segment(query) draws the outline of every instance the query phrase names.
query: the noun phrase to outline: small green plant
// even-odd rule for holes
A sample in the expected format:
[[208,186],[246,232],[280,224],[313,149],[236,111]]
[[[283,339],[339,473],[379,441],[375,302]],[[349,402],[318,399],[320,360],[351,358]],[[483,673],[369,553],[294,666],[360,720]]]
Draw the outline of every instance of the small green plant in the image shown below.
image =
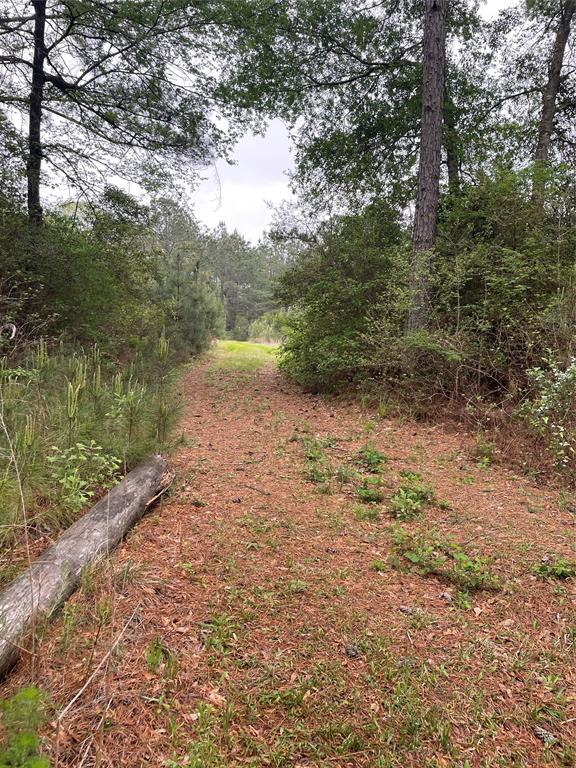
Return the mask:
[[534,565],[531,570],[533,574],[543,578],[552,578],[562,580],[576,576],[576,562],[566,560],[562,558],[546,558],[539,563]]
[[0,766],[7,768],[49,768],[49,760],[40,754],[40,741],[37,732],[46,720],[46,707],[43,694],[35,687],[25,687],[11,697],[0,704],[5,734],[4,741],[0,747]]
[[230,653],[235,645],[237,640],[237,627],[232,617],[226,614],[216,614],[207,621],[201,623],[201,632],[203,639],[204,646],[208,649],[224,654]]
[[147,647],[145,656],[147,668],[150,673],[157,674],[162,668],[162,673],[165,678],[172,681],[176,676],[178,671],[178,665],[176,656],[173,651],[166,647],[160,638],[155,638]]
[[381,502],[383,498],[383,494],[380,485],[380,479],[377,475],[376,477],[365,477],[362,482],[356,489],[356,496],[362,503],[371,504]]
[[69,512],[76,513],[93,497],[96,488],[106,488],[112,485],[116,477],[121,464],[119,458],[104,453],[103,448],[92,440],[88,443],[77,443],[63,450],[56,446],[52,446],[52,454],[47,457],[47,461],[52,465],[51,477],[60,485],[60,498],[66,508]]
[[126,443],[129,448],[132,444],[135,428],[145,402],[146,388],[130,377],[124,387],[121,375],[114,378],[113,394],[114,400],[112,410],[106,415],[117,421],[123,421],[125,428]]
[[145,658],[148,671],[155,674],[158,670],[163,659],[163,646],[162,642],[159,638],[155,638],[147,647]]
[[288,582],[287,588],[289,593],[296,594],[302,594],[307,591],[308,585],[305,581],[298,579],[293,579]]
[[419,515],[424,504],[430,503],[434,503],[434,493],[432,489],[428,484],[424,482],[420,474],[409,471],[400,471],[402,482],[399,488],[391,498],[391,511],[394,516],[402,520],[411,520]]
[[499,578],[490,570],[490,561],[486,558],[469,556],[460,545],[449,539],[442,539],[435,529],[412,532],[396,524],[391,534],[396,558],[392,562],[398,568],[400,564],[398,556],[409,562],[414,569],[423,576],[435,575],[444,580],[450,582],[467,591],[499,589]]
[[386,562],[378,559],[373,561],[371,568],[378,573],[381,573],[386,571],[387,567]]
[[483,469],[487,468],[493,464],[495,448],[494,443],[487,441],[484,436],[485,435],[480,434],[476,436],[475,446],[473,451],[473,455],[476,461],[477,466]]
[[319,485],[323,485],[329,481],[333,473],[328,459],[325,454],[325,448],[329,447],[334,443],[331,437],[323,439],[305,437],[301,439],[302,445],[302,451],[306,460],[305,471],[305,476],[309,481]]
[[361,468],[367,472],[377,474],[387,460],[384,454],[377,449],[372,441],[370,441],[363,446],[356,454],[357,462]]
[[354,468],[347,465],[339,465],[334,472],[334,478],[338,484],[341,490],[344,485],[353,483],[358,480],[358,472]]
[[418,516],[422,508],[422,500],[413,490],[400,487],[391,498],[391,510],[394,516],[402,520],[409,520]]

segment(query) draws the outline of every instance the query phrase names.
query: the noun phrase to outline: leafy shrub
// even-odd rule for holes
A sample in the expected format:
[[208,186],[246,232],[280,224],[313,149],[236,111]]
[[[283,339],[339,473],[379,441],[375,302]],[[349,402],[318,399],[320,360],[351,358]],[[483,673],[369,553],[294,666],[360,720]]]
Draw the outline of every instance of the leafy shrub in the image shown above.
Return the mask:
[[[462,186],[457,196],[448,194],[442,201],[436,246],[431,267],[431,318],[426,330],[406,332],[410,279],[409,231],[401,226],[399,212],[382,203],[372,203],[360,215],[336,217],[318,231],[315,243],[307,248],[282,278],[279,294],[290,310],[286,334],[280,357],[283,370],[298,383],[313,389],[330,389],[360,383],[380,399],[384,387],[395,400],[428,410],[435,399],[447,399],[473,418],[491,404],[505,405],[507,414],[524,399],[529,399],[523,413],[536,434],[545,438],[559,466],[567,466],[573,453],[575,414],[570,410],[573,364],[550,366],[544,375],[539,367],[547,349],[555,349],[557,360],[571,360],[574,353],[573,327],[576,308],[576,292],[573,279],[573,255],[576,248],[575,201],[568,177],[562,170],[552,171],[542,215],[534,216],[531,169],[516,172],[505,168],[497,168]],[[479,457],[485,466],[491,457]]]
[[529,369],[527,373],[532,386],[532,396],[523,403],[519,410],[520,414],[535,433],[543,438],[555,460],[557,467],[564,470],[568,469],[576,454],[576,358],[572,358],[566,366],[561,366],[553,359],[548,359],[548,364],[546,368],[537,367]]
[[77,512],[93,497],[95,488],[105,489],[112,486],[122,462],[116,456],[105,454],[100,446],[92,439],[88,444],[80,443],[63,450],[53,445],[51,455],[47,456],[47,461],[51,464],[53,469],[52,476],[62,488],[61,499],[69,511]]

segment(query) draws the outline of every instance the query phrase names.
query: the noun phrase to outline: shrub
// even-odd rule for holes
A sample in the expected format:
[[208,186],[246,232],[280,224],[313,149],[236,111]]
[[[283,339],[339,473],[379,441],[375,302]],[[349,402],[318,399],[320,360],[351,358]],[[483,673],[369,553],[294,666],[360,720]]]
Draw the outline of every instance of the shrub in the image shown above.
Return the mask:
[[461,412],[481,413],[485,405],[504,404],[508,413],[523,400],[529,399],[523,412],[534,432],[545,439],[558,464],[566,467],[572,454],[575,422],[570,389],[573,385],[574,364],[550,363],[544,373],[539,367],[547,349],[555,349],[555,361],[570,360],[574,353],[573,327],[576,310],[576,292],[573,279],[573,255],[576,248],[575,201],[568,176],[561,170],[552,171],[542,215],[535,216],[532,195],[532,169],[520,171],[498,168],[462,186],[457,195],[446,195],[441,204],[437,242],[431,265],[431,318],[426,329],[408,333],[406,329],[410,279],[409,231],[401,226],[399,212],[382,203],[369,204],[361,214],[337,217],[319,229],[316,240],[283,276],[279,293],[290,312],[280,359],[283,370],[298,383],[313,389],[330,389],[361,383],[381,400],[383,387],[397,400],[430,410],[431,400],[450,399]]
[[569,469],[576,453],[576,358],[572,358],[566,366],[562,366],[550,357],[545,368],[538,367],[527,370],[527,374],[532,386],[532,394],[517,411],[534,432],[544,440],[553,457],[558,468],[564,470]]

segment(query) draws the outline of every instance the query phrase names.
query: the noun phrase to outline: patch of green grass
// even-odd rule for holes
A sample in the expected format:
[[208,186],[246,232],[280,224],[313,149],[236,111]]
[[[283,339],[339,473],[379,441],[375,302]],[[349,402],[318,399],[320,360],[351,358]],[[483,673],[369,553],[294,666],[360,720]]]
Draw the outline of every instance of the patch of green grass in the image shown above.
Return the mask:
[[376,522],[379,518],[379,510],[371,506],[361,504],[357,504],[352,507],[352,511],[357,520],[364,522]]
[[213,363],[212,368],[218,370],[242,371],[251,373],[259,370],[266,365],[275,360],[278,348],[274,346],[249,342],[220,340],[216,345],[212,352]]

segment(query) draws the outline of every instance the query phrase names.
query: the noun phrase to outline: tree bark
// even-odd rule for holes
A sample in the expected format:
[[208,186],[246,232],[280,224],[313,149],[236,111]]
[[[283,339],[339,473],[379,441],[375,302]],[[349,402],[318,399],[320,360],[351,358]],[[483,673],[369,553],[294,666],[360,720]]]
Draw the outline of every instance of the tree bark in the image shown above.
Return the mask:
[[425,18],[423,56],[422,109],[418,179],[412,247],[411,300],[406,327],[410,331],[424,329],[428,322],[430,310],[430,253],[435,244],[440,187],[445,61],[447,0],[425,0]]
[[87,513],[67,530],[54,545],[49,548],[34,561],[31,566],[0,593],[0,676],[4,675],[17,660],[28,635],[40,620],[48,618],[64,603],[76,588],[83,569],[99,558],[107,556],[118,544],[133,524],[140,518],[155,495],[168,484],[165,460],[159,456],[154,456],[133,470]]
[[44,65],[47,54],[45,39],[46,13],[46,0],[32,0],[32,5],[34,9],[34,46],[31,87],[29,105],[29,126],[27,172],[27,203],[29,220],[31,224],[40,225],[43,219],[43,214],[40,198],[40,181],[42,157],[41,129],[43,97],[45,80]]
[[[540,119],[535,157],[536,164],[544,168],[548,163],[555,116],[557,109],[557,100],[560,87],[565,51],[570,34],[572,21],[576,11],[576,0],[566,0],[562,6],[548,68],[548,79],[543,92],[542,110]],[[544,191],[544,185],[543,180],[537,178],[534,183],[533,196],[536,201],[542,202]]]
[[549,64],[548,80],[544,90],[541,117],[539,126],[538,139],[535,156],[535,160],[546,164],[549,158],[549,153],[557,104],[557,98],[559,90],[566,46],[570,35],[572,18],[576,12],[576,0],[567,0],[563,7],[559,20],[554,43]]

